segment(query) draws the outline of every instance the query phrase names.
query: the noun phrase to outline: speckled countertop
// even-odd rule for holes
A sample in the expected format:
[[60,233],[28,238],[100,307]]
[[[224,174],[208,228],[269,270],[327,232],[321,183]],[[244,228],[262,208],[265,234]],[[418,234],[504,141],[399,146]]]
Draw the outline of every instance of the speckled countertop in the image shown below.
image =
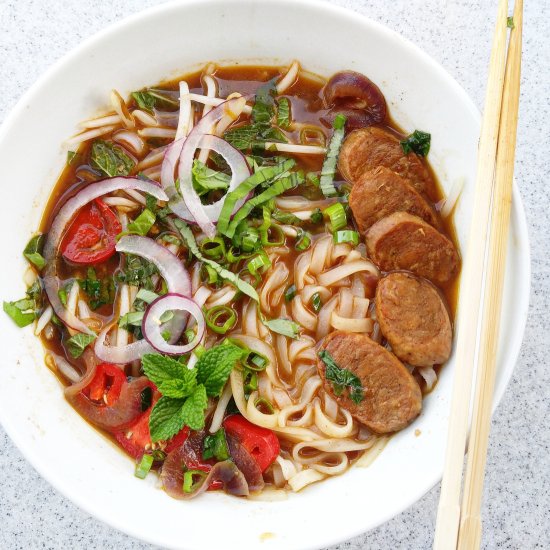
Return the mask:
[[[487,549],[519,549],[550,548],[550,376],[548,356],[550,345],[550,191],[550,130],[550,1],[530,0],[526,2],[522,88],[516,169],[516,176],[525,205],[531,241],[533,274],[530,312],[520,358],[509,387],[494,417],[489,451],[483,512],[484,524],[483,547]],[[157,0],[78,0],[0,0],[0,122],[25,90],[55,61],[90,35],[125,16],[161,2]],[[45,482],[25,460],[0,428],[0,550],[47,548],[140,549],[152,548],[112,529],[84,513]],[[482,104],[491,31],[496,1],[482,0],[392,0],[332,0],[381,22],[412,40],[442,64],[468,92],[478,106]],[[437,486],[410,509],[378,528],[332,549],[426,549],[431,547],[439,490]]]

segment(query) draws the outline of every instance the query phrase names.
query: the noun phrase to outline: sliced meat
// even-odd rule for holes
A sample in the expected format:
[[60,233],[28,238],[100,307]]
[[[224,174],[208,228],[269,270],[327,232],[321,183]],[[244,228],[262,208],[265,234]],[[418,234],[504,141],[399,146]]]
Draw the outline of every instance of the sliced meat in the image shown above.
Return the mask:
[[383,277],[377,285],[375,300],[376,312],[381,331],[391,346],[393,353],[403,361],[415,366],[425,367],[444,363],[450,357],[452,341],[452,329],[447,307],[439,291],[428,281],[405,272],[395,272]]
[[388,131],[375,127],[369,127],[353,131],[345,140],[340,151],[338,166],[341,173],[347,181],[354,183],[366,172],[381,166],[388,168],[410,181],[417,191],[421,193],[427,192],[429,194],[434,185],[429,172],[420,159],[414,152],[405,154],[398,139]]
[[332,395],[341,406],[350,412],[353,417],[373,431],[379,433],[387,433],[397,431],[405,427],[420,414],[422,406],[422,396],[418,383],[405,367],[391,352],[376,343],[365,334],[334,331],[324,339],[320,350],[326,350],[339,368],[348,369],[360,379],[363,390],[363,398],[359,403],[353,402],[346,388],[338,397],[335,393],[332,382],[326,378],[326,364],[319,358],[317,364],[318,371],[323,381],[325,391]]
[[459,265],[459,256],[452,242],[444,235],[420,218],[405,212],[396,212],[375,223],[368,231],[366,235],[366,243],[369,256],[382,271],[407,270],[427,279],[439,286],[447,284],[458,273]]
[[396,211],[405,211],[418,216],[434,227],[439,227],[439,222],[434,209],[414,188],[406,179],[386,167],[381,166],[373,170],[364,173],[353,185],[349,198],[349,203],[359,229],[363,234],[378,220]]

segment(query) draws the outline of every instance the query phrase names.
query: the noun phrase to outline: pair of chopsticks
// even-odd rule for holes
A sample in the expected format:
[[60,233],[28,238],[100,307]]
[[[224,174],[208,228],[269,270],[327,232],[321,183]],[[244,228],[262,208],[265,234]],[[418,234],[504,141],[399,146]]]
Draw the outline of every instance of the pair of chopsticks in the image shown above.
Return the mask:
[[[456,364],[447,446],[433,550],[477,550],[481,542],[481,506],[496,368],[496,359],[512,195],[512,188],[519,100],[523,12],[523,0],[516,0],[508,43],[508,0],[500,0],[492,48],[483,120],[479,145],[475,195],[467,254],[464,261],[457,341]],[[468,425],[473,374],[477,348],[478,354],[471,431],[468,439]],[[461,501],[462,472],[467,438],[468,453]]]

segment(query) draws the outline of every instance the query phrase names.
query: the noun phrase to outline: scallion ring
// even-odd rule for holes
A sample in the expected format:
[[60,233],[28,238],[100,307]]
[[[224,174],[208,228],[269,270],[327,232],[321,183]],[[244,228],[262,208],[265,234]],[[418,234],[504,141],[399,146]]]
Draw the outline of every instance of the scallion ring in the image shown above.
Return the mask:
[[356,247],[359,243],[359,235],[357,231],[351,230],[341,230],[333,233],[333,239],[335,244],[345,243],[349,243]]
[[219,305],[205,311],[205,320],[208,327],[213,331],[219,334],[225,334],[234,327],[237,321],[237,314],[233,309],[225,305]]
[[220,237],[215,237],[213,238],[206,238],[199,244],[199,248],[202,254],[207,257],[214,260],[220,260],[224,258],[226,254],[226,250],[224,240]]
[[334,232],[345,227],[347,224],[347,218],[344,206],[340,203],[335,203],[324,209],[323,214],[329,218],[330,228],[331,231]]
[[310,247],[311,243],[311,235],[307,232],[299,228],[298,232],[298,236],[295,244],[295,248],[299,251],[305,251]]
[[141,479],[145,479],[151,468],[153,464],[154,460],[153,456],[149,454],[144,454],[139,462],[136,466],[135,472],[135,476]]
[[208,473],[200,470],[188,470],[184,473],[183,482],[183,493],[192,493],[196,491],[202,484],[206,478]]

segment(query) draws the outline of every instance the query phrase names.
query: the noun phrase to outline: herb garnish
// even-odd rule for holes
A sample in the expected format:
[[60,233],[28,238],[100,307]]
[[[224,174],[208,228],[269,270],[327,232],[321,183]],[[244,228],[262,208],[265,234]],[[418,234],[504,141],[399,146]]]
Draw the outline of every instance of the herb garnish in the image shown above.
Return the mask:
[[[111,276],[104,279],[98,279],[96,272],[94,268],[88,268],[86,279],[78,279],[77,281],[82,290],[87,294],[90,299],[89,302],[90,307],[94,310],[103,305],[113,303],[114,297],[114,282]],[[61,289],[60,292],[60,299],[64,302],[61,294],[62,290],[65,292],[65,306],[66,300],[66,289]]]
[[23,252],[23,254],[28,261],[35,266],[40,270],[44,267],[46,263],[44,258],[41,253],[43,246],[45,238],[44,234],[37,234],[30,239]]
[[204,460],[214,458],[219,461],[227,460],[229,457],[229,452],[225,436],[225,432],[223,428],[221,428],[213,434],[209,434],[204,438],[202,456]]
[[286,319],[279,318],[279,319],[266,320],[262,320],[263,324],[268,327],[271,331],[294,339],[298,339],[299,337],[301,326],[297,323],[293,321]]
[[122,176],[129,175],[135,165],[135,161],[119,146],[107,141],[99,140],[95,140],[92,146],[91,157],[91,165],[99,170],[108,177]]
[[291,121],[290,114],[290,103],[287,97],[283,97],[277,100],[277,124],[280,128],[287,129],[290,125]]
[[68,351],[73,358],[77,358],[81,356],[85,349],[89,344],[95,340],[96,336],[97,335],[93,334],[77,333],[66,341],[66,346]]
[[511,29],[514,29],[515,27],[514,21],[512,16],[508,16],[510,17],[507,17],[507,27]]
[[329,352],[325,350],[321,350],[318,355],[325,364],[325,376],[327,380],[331,382],[336,396],[339,396],[343,393],[344,389],[348,389],[349,395],[353,402],[357,404],[361,402],[364,398],[362,385],[360,379],[353,373],[349,370],[338,366]]
[[405,139],[399,142],[400,143],[405,154],[413,152],[420,156],[425,157],[429,153],[431,142],[431,134],[420,130],[416,130]]
[[201,355],[194,368],[190,369],[175,359],[158,354],[145,354],[142,359],[142,366],[145,373],[158,388],[162,396],[152,409],[149,424],[152,441],[167,440],[179,432],[185,425],[194,430],[203,429],[205,421],[204,412],[207,405],[207,398],[219,396],[232,370],[245,353],[243,349],[229,342],[225,342],[207,350]]

